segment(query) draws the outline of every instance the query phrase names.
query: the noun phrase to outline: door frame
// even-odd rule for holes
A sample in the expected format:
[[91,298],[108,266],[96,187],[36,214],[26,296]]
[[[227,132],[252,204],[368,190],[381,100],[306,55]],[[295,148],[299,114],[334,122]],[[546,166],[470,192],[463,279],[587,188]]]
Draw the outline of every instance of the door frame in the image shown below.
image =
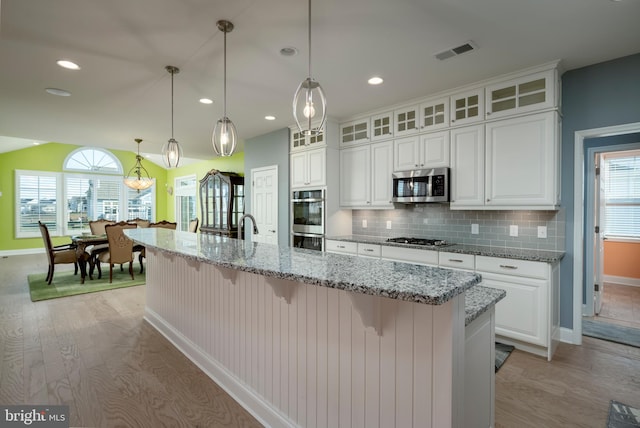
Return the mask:
[[280,240],[279,215],[279,173],[278,164],[273,165],[268,166],[253,168],[250,170],[251,188],[251,209],[255,214],[255,204],[256,202],[254,198],[255,194],[254,187],[255,179],[254,181],[254,176],[256,172],[268,171],[269,170],[274,170],[276,178],[275,183],[275,197],[276,195],[274,206],[276,210],[275,222],[278,228],[276,238],[278,245]]
[[583,271],[585,255],[584,226],[585,219],[583,214],[585,205],[584,194],[586,177],[584,173],[585,160],[584,149],[584,140],[590,138],[606,137],[640,132],[640,122],[574,131],[574,193],[573,216],[574,228],[573,251],[573,316],[572,343],[578,345],[582,344],[583,284],[584,280]]

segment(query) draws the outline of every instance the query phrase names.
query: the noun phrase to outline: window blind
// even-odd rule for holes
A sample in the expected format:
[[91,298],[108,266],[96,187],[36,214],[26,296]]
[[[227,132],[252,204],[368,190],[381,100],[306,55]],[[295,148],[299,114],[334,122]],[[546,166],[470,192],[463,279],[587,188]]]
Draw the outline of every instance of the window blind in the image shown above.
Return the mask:
[[605,232],[605,236],[635,238],[640,238],[640,150],[610,157],[605,157]]

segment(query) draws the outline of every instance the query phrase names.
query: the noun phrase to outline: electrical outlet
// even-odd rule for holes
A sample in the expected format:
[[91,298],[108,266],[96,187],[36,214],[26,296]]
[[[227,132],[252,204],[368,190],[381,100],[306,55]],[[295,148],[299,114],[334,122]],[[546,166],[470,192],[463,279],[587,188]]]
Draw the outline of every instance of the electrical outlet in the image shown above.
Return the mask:
[[538,226],[537,230],[537,234],[538,238],[547,238],[547,227],[545,226]]
[[427,225],[428,223],[428,218],[423,218],[423,224]]
[[471,227],[471,234],[479,234],[479,225],[477,224],[472,224]]
[[364,219],[362,221],[362,226],[363,228],[367,228],[367,221],[368,220]]
[[392,221],[388,220],[386,222],[386,229],[392,229]]
[[512,237],[517,237],[518,235],[518,225],[510,225],[509,234]]

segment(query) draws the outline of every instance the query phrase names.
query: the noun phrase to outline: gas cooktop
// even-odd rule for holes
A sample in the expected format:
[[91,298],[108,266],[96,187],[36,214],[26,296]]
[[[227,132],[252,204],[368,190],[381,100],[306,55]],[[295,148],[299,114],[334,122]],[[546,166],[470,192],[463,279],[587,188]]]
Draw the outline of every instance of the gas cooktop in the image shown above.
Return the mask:
[[444,246],[453,245],[444,240],[436,239],[415,238],[399,237],[397,238],[388,238],[387,242],[399,243],[415,245],[430,246]]

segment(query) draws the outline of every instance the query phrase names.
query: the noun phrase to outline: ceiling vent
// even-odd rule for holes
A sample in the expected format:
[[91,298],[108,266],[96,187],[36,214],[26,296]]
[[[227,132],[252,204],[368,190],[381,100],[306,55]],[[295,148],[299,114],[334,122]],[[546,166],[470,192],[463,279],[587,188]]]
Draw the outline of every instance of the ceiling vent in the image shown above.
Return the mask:
[[438,60],[445,60],[477,49],[477,47],[471,40],[461,45],[438,53],[434,55]]

